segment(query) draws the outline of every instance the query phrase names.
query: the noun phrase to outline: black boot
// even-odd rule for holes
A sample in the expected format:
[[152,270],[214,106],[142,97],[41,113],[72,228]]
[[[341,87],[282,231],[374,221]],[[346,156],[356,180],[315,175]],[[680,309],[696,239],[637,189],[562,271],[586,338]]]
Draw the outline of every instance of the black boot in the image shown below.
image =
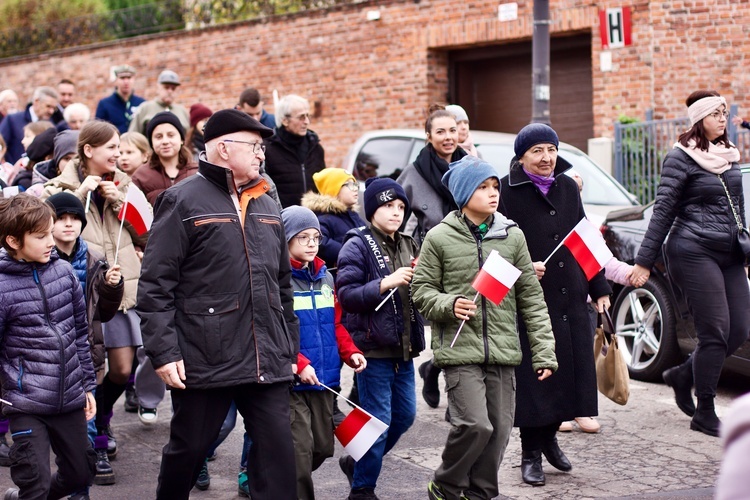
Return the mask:
[[93,480],[94,484],[99,485],[108,485],[115,484],[115,475],[108,458],[106,449],[96,449],[97,458],[96,461],[96,473]]
[[525,451],[522,451],[522,461],[521,466],[522,478],[524,482],[533,486],[540,486],[545,485],[545,475],[542,467],[541,450]]
[[432,408],[437,408],[440,400],[440,392],[438,383],[438,379],[441,369],[435,366],[431,359],[420,365],[418,369],[419,374],[423,381],[422,396],[426,403]]
[[545,442],[542,446],[542,452],[549,463],[554,467],[561,471],[568,472],[572,469],[572,465],[560,448],[556,437],[549,441]]
[[117,443],[110,425],[103,427],[97,427],[97,435],[102,436],[107,436],[107,454],[109,460],[114,460],[117,455]]
[[5,434],[0,435],[0,466],[9,467],[11,464],[11,460],[9,456],[10,448],[7,442]]
[[333,418],[334,426],[337,427],[342,423],[346,416],[343,413],[339,407],[338,402],[338,397],[334,396],[333,405]]
[[692,357],[687,360],[687,361],[677,366],[664,371],[662,376],[666,384],[674,390],[676,403],[680,410],[691,417],[695,414],[696,408],[692,398],[691,390],[693,385]]
[[692,429],[714,437],[719,437],[719,433],[721,422],[715,412],[714,401],[714,397],[700,397],[698,400],[698,405],[689,427]]

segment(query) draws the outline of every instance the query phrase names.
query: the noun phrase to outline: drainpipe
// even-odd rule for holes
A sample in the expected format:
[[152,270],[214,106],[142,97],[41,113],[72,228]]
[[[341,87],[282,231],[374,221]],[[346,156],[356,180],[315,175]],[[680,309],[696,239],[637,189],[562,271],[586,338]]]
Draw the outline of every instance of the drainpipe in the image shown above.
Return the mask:
[[534,0],[533,15],[532,65],[532,122],[551,125],[549,108],[550,94],[550,42],[549,29],[551,22],[549,18],[549,0]]

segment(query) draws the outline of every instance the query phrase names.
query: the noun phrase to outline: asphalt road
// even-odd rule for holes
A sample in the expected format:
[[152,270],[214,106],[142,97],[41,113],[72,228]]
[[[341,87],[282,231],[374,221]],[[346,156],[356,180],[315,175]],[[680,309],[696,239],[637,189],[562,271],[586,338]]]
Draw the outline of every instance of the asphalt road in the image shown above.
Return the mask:
[[[629,405],[621,407],[600,396],[601,433],[592,435],[575,430],[571,433],[559,433],[559,443],[575,467],[570,473],[560,473],[545,463],[547,483],[544,487],[532,487],[523,483],[520,476],[520,441],[515,429],[499,472],[500,498],[526,499],[651,498],[664,500],[687,499],[711,499],[721,460],[720,440],[689,430],[689,419],[674,406],[671,390],[663,385],[632,381]],[[146,499],[154,497],[162,447],[168,440],[170,405],[168,396],[160,406],[158,423],[148,427],[141,424],[136,415],[124,412],[121,400],[116,406],[113,427],[119,446],[118,458],[112,463],[117,475],[117,484],[110,486],[94,486],[91,490],[91,499]],[[386,458],[376,492],[382,500],[426,498],[426,485],[437,466],[450,425],[443,420],[446,404],[444,394],[438,409],[430,409],[418,395],[418,414],[415,424]],[[218,458],[210,463],[211,485],[207,491],[193,490],[190,499],[237,499],[237,473],[242,442],[242,431],[239,425],[218,451]],[[348,494],[348,485],[338,466],[338,457],[343,451],[337,442],[336,456],[325,463],[314,475],[317,499],[344,499]],[[717,399],[717,411],[720,416],[748,384],[744,383],[722,384]],[[0,494],[12,485],[8,468],[0,467]],[[351,381],[351,373],[343,376],[346,395]],[[427,350],[416,362],[427,359],[430,355]],[[421,391],[421,380],[417,377],[417,389]]]

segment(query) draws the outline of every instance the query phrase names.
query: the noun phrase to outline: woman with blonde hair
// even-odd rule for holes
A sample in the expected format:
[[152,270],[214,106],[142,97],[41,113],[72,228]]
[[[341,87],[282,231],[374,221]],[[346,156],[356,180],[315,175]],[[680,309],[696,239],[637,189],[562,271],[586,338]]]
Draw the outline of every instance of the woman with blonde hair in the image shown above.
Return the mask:
[[85,124],[79,134],[76,158],[68,163],[60,175],[46,183],[42,198],[61,192],[68,192],[76,196],[85,207],[87,223],[81,235],[92,249],[105,254],[108,262],[120,265],[125,287],[123,299],[119,310],[111,321],[103,324],[103,329],[109,369],[96,391],[97,408],[95,449],[97,456],[95,484],[114,484],[115,477],[108,460],[116,455],[117,448],[110,424],[113,406],[124,390],[130,374],[136,348],[142,344],[139,318],[134,309],[143,248],[146,242],[146,235],[139,236],[133,227],[125,221],[121,235],[118,213],[132,184],[128,176],[117,169],[117,161],[120,156],[118,130],[111,124],[101,121],[93,121]]

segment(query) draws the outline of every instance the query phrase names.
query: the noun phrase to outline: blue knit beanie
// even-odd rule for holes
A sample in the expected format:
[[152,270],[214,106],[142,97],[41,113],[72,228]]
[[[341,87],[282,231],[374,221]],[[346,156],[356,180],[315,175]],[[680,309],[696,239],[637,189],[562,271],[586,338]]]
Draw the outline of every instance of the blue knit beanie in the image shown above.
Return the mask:
[[550,126],[540,123],[533,123],[523,127],[516,137],[514,144],[514,150],[516,158],[520,159],[532,146],[542,143],[549,143],[559,147],[559,139],[557,134]]
[[441,182],[451,193],[460,210],[464,207],[478,187],[486,180],[492,177],[499,179],[498,173],[494,167],[485,161],[475,156],[467,155],[459,160],[450,164],[449,169],[443,176]]
[[313,228],[320,232],[320,225],[317,216],[308,208],[296,205],[285,208],[281,211],[281,215],[284,225],[287,244],[294,236],[307,229]]
[[390,178],[368,178],[365,185],[364,200],[364,208],[367,221],[371,221],[373,215],[380,206],[395,199],[401,199],[405,204],[405,212],[409,212],[410,204],[405,192],[399,184]]

